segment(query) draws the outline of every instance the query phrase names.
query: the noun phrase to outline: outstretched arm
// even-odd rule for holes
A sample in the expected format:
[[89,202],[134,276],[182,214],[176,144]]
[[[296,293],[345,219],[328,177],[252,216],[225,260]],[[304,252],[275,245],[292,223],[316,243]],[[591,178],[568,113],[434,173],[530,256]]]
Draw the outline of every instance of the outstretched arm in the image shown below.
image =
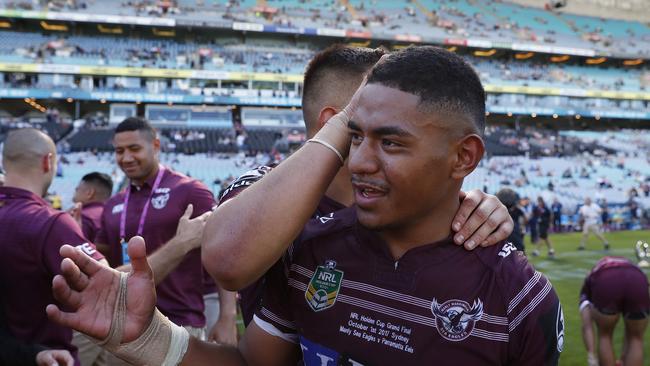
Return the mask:
[[[190,220],[193,212],[193,205],[189,204],[179,222],[176,234],[172,239],[157,250],[148,257],[148,262],[152,269],[156,286],[168,276],[182,261],[189,252],[200,247],[204,227],[206,221],[211,214],[210,210]],[[117,270],[124,272],[131,272],[131,263],[117,267]]]
[[80,249],[65,245],[61,249],[61,254],[65,259],[61,262],[62,275],[57,275],[53,281],[53,290],[55,298],[72,312],[64,312],[56,305],[48,305],[46,310],[50,319],[64,326],[69,327],[101,341],[104,347],[119,357],[137,365],[150,364],[165,364],[165,361],[172,360],[171,365],[186,360],[205,360],[205,362],[191,362],[192,365],[244,365],[243,359],[236,348],[213,345],[209,346],[195,339],[190,339],[186,331],[170,322],[155,310],[156,297],[152,270],[147,261],[144,239],[135,236],[129,243],[128,252],[132,262],[132,268],[128,275],[102,265],[87,256]]

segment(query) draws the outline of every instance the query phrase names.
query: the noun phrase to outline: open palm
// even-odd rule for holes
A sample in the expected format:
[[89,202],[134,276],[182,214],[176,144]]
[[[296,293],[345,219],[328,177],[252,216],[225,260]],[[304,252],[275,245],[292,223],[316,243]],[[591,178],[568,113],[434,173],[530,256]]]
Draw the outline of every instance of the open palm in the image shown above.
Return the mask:
[[[54,297],[70,312],[62,311],[57,305],[47,305],[47,315],[55,322],[101,340],[105,339],[109,334],[113,320],[120,287],[120,272],[103,265],[89,257],[80,250],[69,245],[63,245],[59,251],[64,258],[61,265],[62,275],[55,276],[53,283]],[[135,340],[142,334],[151,321],[156,301],[153,273],[147,262],[144,240],[140,237],[134,237],[128,243],[128,254],[131,259],[132,269],[127,278],[126,310],[123,333],[117,335],[119,344]]]

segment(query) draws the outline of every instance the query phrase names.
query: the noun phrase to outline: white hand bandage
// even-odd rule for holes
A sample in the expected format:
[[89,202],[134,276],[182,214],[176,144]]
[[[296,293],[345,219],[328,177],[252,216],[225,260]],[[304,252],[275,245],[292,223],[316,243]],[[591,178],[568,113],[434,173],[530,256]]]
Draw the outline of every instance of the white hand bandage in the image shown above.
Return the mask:
[[120,285],[108,336],[103,341],[95,340],[96,343],[123,360],[135,365],[152,365],[175,366],[180,363],[189,345],[189,333],[183,328],[173,323],[156,309],[153,314],[152,321],[142,335],[132,342],[121,344],[127,309],[126,304],[128,273],[120,273]]

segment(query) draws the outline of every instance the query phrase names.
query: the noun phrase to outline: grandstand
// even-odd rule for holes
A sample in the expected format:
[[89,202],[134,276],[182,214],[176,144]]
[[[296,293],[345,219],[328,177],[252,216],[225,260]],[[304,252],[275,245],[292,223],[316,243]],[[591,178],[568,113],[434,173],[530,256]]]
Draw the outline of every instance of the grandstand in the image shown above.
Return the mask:
[[[561,226],[571,232],[580,228],[577,212],[587,196],[609,208],[612,230],[635,230],[616,234],[627,239],[647,234],[650,222],[650,9],[646,0],[577,0],[555,1],[519,0],[165,0],[106,1],[100,0],[0,0],[0,148],[8,131],[29,126],[44,130],[56,141],[60,157],[59,172],[50,189],[69,209],[75,187],[83,175],[93,170],[111,175],[117,191],[127,183],[114,159],[112,142],[113,128],[126,117],[139,116],[150,120],[161,136],[161,163],[179,172],[203,181],[216,195],[236,176],[260,165],[280,162],[306,140],[301,106],[303,72],[310,59],[321,50],[334,43],[397,50],[413,45],[429,44],[445,48],[462,56],[476,68],[486,91],[486,156],[477,169],[464,180],[463,190],[480,189],[492,194],[508,186],[522,197],[562,202]],[[537,257],[534,261],[538,269],[556,268],[552,280],[570,278],[575,289],[599,252],[580,253],[580,271],[570,268],[578,254],[566,249],[578,242],[577,233],[559,237],[558,259],[550,264]],[[563,365],[579,364],[576,340],[566,348]],[[612,242],[613,254],[630,255],[631,242]],[[569,337],[578,338],[579,328],[575,322]],[[563,299],[567,315],[571,300]]]
[[[630,166],[644,163],[638,152],[648,151],[647,142],[632,144],[622,136],[637,137],[634,133],[593,132],[595,136],[565,130],[614,127],[645,128],[650,120],[650,70],[645,61],[650,51],[650,27],[630,17],[618,19],[595,18],[592,10],[577,15],[570,9],[543,9],[524,2],[454,0],[380,1],[238,1],[222,2],[198,0],[117,2],[107,1],[0,1],[0,95],[4,106],[0,116],[0,139],[7,130],[31,124],[49,132],[73,160],[109,159],[104,153],[111,151],[111,126],[129,116],[142,115],[160,128],[164,152],[180,165],[179,170],[211,183],[241,172],[249,165],[244,159],[271,160],[275,153],[287,153],[304,135],[300,103],[303,68],[317,51],[334,42],[398,49],[413,43],[439,44],[464,56],[477,70],[487,90],[488,123],[494,126],[487,137],[489,159],[465,184],[495,192],[502,184],[522,182],[525,195],[550,197],[549,182],[555,187],[551,195],[561,197],[572,209],[581,202],[582,190],[595,186],[587,179],[561,179],[565,166],[589,168],[592,177],[608,177],[614,187],[600,192],[614,205],[624,205],[634,182],[627,180],[626,169],[610,168],[611,162],[623,157]],[[199,171],[215,153],[223,164],[209,173]],[[75,169],[86,165],[69,165],[64,179],[77,180]],[[604,163],[585,167],[588,161],[604,151]],[[55,187],[67,200],[73,182]],[[535,174],[504,173],[503,166],[514,167],[513,172],[534,170]],[[196,158],[201,163],[183,163]],[[641,168],[634,173],[649,174]]]

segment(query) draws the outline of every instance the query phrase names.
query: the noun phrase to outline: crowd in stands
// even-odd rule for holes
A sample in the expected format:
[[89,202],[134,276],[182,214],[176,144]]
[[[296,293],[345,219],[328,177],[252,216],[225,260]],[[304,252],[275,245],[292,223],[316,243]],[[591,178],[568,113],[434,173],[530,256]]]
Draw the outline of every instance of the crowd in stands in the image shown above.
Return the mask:
[[[465,180],[464,189],[478,188],[495,195],[502,187],[510,187],[522,197],[535,201],[540,197],[548,203],[558,200],[562,205],[557,230],[573,230],[579,227],[578,210],[587,195],[608,211],[607,229],[632,229],[650,226],[650,136],[646,131],[622,130],[602,132],[542,130],[533,128],[515,130],[502,127],[489,127],[486,132],[487,155],[479,167]],[[243,172],[259,165],[278,162],[304,141],[304,132],[283,128],[258,128],[246,129],[240,126],[236,128],[161,128],[163,147],[162,161],[185,174],[200,179],[217,191]],[[88,166],[99,169],[105,167],[105,173],[115,175],[110,146],[111,130],[84,127],[58,143],[62,153],[60,177],[55,180],[52,190],[61,196],[64,206],[68,204],[75,184]],[[3,126],[1,133],[9,127]]]
[[[254,41],[244,45],[238,41],[229,39],[213,40],[209,43],[189,42],[178,42],[171,40],[84,36],[77,35],[65,37],[8,31],[2,31],[0,39],[0,60],[69,64],[188,69],[202,69],[232,71],[285,73],[301,74],[304,67],[316,51],[298,46],[287,47],[281,44],[255,45]],[[476,67],[485,83],[492,84],[547,87],[562,86],[580,89],[644,91],[650,86],[650,71],[645,67],[628,68],[594,67],[532,62],[501,58],[496,60],[467,56],[468,61]],[[17,79],[7,76],[6,82],[11,85],[26,84],[38,84],[39,80],[24,78]],[[106,86],[116,89],[133,88],[134,86],[119,79]]]
[[285,1],[271,0],[261,5],[251,0],[231,0],[224,2],[200,0],[177,0],[171,1],[137,0],[122,1],[117,7],[112,3],[88,0],[80,1],[66,1],[58,0],[35,3],[31,1],[2,0],[0,5],[7,8],[31,10],[70,11],[84,13],[173,18],[179,21],[202,22],[208,19],[226,24],[230,22],[252,22],[285,27],[315,27],[341,29],[362,32],[371,32],[377,36],[412,35],[428,35],[442,39],[452,37],[476,38],[500,41],[527,42],[551,45],[561,44],[571,47],[587,47],[615,52],[636,53],[640,56],[650,54],[650,29],[639,22],[606,19],[562,13],[554,8],[545,9],[528,7],[498,0],[476,2],[467,0],[421,1],[414,3],[406,0],[398,1],[355,0],[346,1],[326,0],[295,0]]

